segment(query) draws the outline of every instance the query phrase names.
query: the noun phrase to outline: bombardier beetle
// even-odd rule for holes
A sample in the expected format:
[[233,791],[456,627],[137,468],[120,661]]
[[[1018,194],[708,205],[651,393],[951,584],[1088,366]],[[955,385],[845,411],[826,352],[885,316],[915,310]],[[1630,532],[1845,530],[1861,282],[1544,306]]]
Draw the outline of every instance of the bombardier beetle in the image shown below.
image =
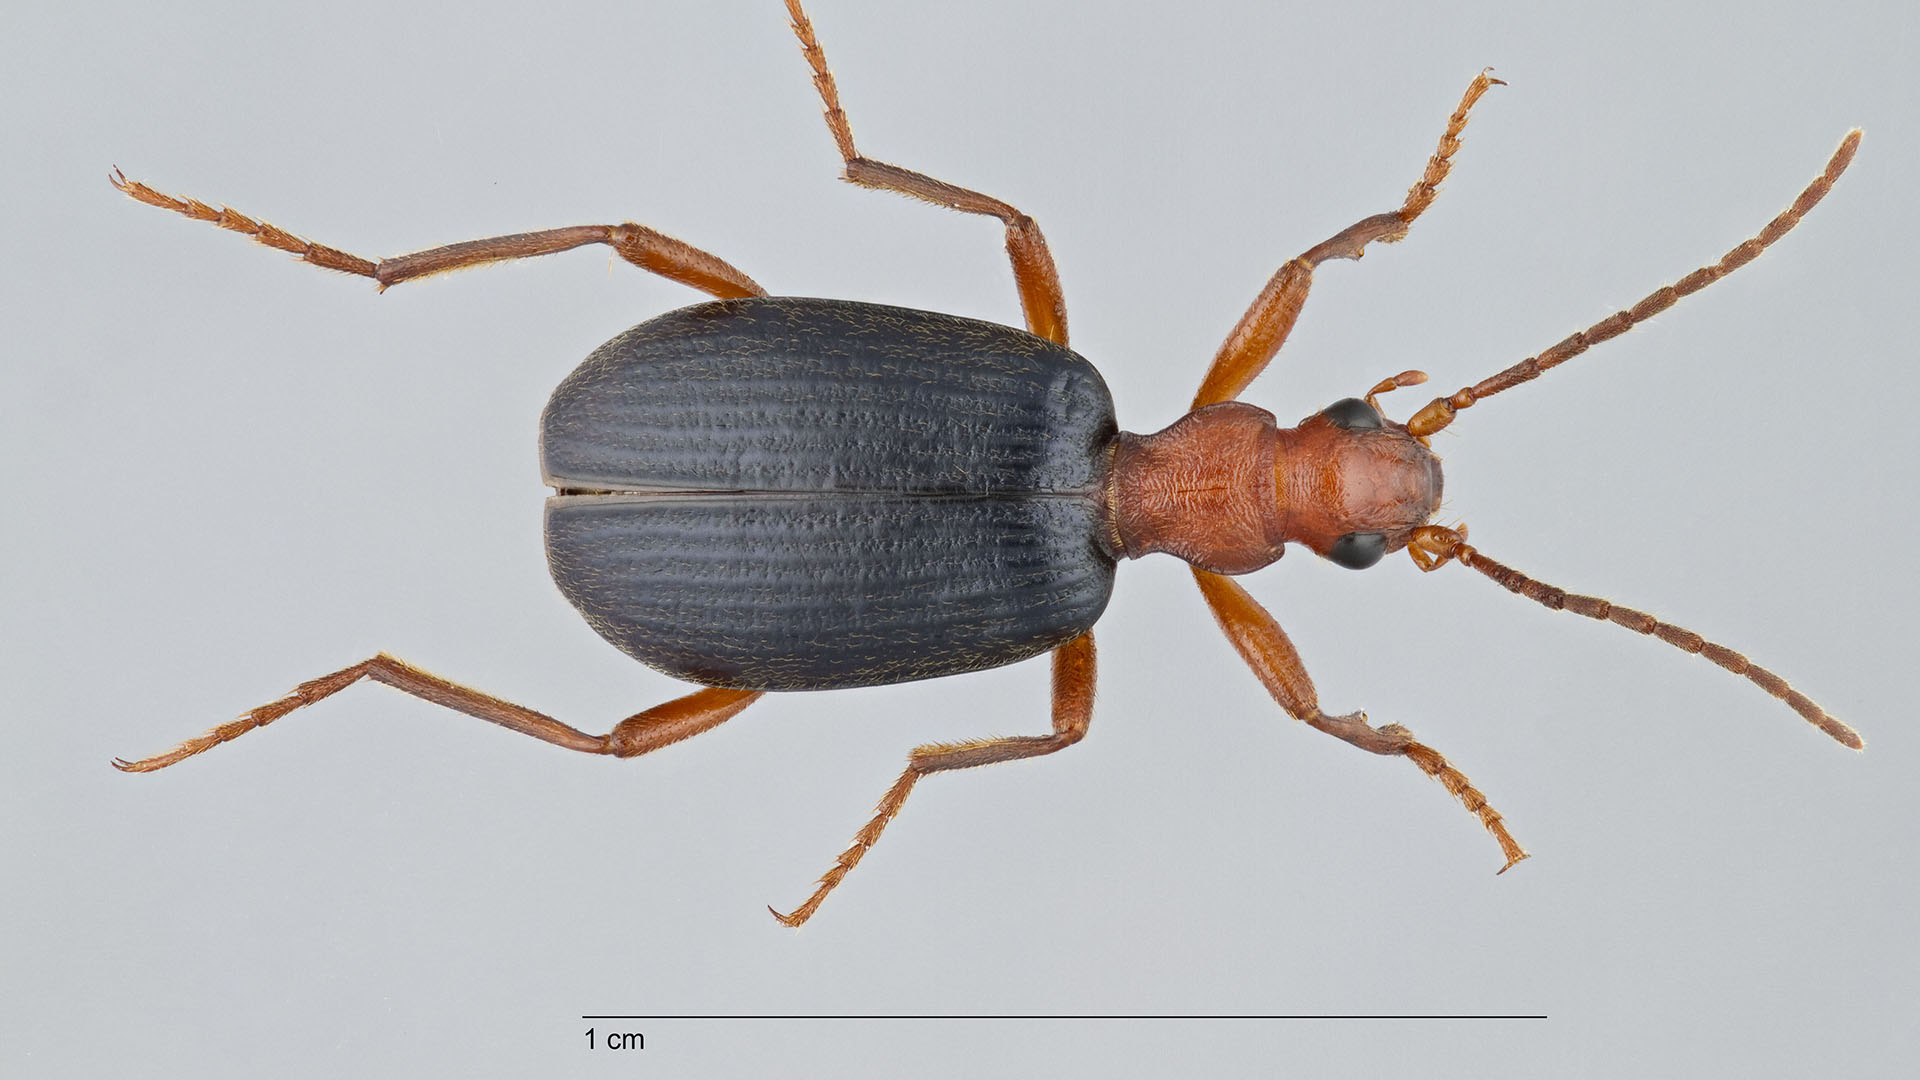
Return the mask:
[[1052,654],[1052,732],[919,746],[866,825],[802,903],[777,919],[798,927],[869,851],[919,779],[933,773],[1055,753],[1086,735],[1095,691],[1093,627],[1109,600],[1117,562],[1161,551],[1185,559],[1220,629],[1287,714],[1371,753],[1407,758],[1474,813],[1512,866],[1528,854],[1461,770],[1402,726],[1324,712],[1302,660],[1277,622],[1233,578],[1275,562],[1290,543],[1357,570],[1404,549],[1424,571],[1457,562],[1536,602],[1652,635],[1747,678],[1843,745],[1860,750],[1860,736],[1781,679],[1732,650],[1641,612],[1554,588],[1493,560],[1468,543],[1466,528],[1436,525],[1443,475],[1429,440],[1465,410],[1615,337],[1746,264],[1796,226],[1850,165],[1862,134],[1855,129],[1788,208],[1722,258],[1525,360],[1394,421],[1381,412],[1379,395],[1426,381],[1407,370],[1284,428],[1271,413],[1235,399],[1279,351],[1300,314],[1318,265],[1402,239],[1448,177],[1471,108],[1498,81],[1483,71],[1472,80],[1402,205],[1346,227],[1281,266],[1223,342],[1185,417],[1150,436],[1119,431],[1109,393],[1093,365],[1069,349],[1062,286],[1038,224],[1010,203],[859,154],[832,74],[800,0],[786,4],[849,182],[1000,220],[1027,329],[868,303],[775,296],[719,257],[638,224],[586,225],[486,238],[375,261],[302,239],[260,220],[163,193],[114,171],[111,182],[132,199],[236,231],[317,267],[372,278],[381,288],[474,265],[605,244],[627,262],[715,297],[635,326],[600,347],[554,391],[540,422],[547,554],[557,586],[602,637],[637,660],[702,688],[591,735],[541,713],[451,682],[384,654],[301,684],[288,694],[158,756],[113,764],[133,773],[162,769],[367,679],[570,750],[634,758],[720,725],[771,692],[837,689],[943,677]]

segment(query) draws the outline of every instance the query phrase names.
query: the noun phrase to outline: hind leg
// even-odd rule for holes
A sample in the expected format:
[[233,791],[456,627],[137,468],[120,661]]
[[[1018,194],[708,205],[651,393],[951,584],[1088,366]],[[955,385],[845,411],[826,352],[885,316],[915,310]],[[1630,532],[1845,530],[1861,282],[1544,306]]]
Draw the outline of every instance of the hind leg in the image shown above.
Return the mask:
[[542,713],[440,678],[388,655],[382,655],[303,683],[281,698],[246,713],[164,753],[137,760],[114,759],[115,767],[127,772],[149,772],[164,768],[266,725],[295,710],[321,700],[365,678],[382,683],[419,698],[573,751],[632,758],[706,731],[733,717],[765,693],[708,687],[624,719],[607,735],[590,735]]
[[724,299],[765,295],[767,291],[737,269],[712,254],[638,224],[576,226],[472,240],[375,261],[312,242],[228,208],[217,209],[193,199],[167,195],[115,171],[109,178],[116,188],[137,201],[174,212],[249,236],[259,243],[292,254],[310,265],[374,279],[382,291],[394,284],[482,264],[551,254],[595,243],[605,244],[633,265]]

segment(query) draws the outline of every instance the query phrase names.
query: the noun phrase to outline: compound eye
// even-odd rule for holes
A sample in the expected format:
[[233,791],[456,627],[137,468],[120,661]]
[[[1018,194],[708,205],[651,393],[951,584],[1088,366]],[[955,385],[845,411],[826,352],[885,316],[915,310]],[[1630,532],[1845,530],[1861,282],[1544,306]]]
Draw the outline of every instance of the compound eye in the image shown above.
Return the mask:
[[1373,430],[1383,427],[1382,417],[1374,408],[1362,399],[1348,398],[1338,401],[1324,409],[1321,414],[1336,427],[1347,430]]
[[1375,531],[1345,533],[1333,543],[1326,556],[1330,561],[1347,568],[1356,570],[1369,568],[1379,562],[1386,553],[1387,541],[1384,533]]

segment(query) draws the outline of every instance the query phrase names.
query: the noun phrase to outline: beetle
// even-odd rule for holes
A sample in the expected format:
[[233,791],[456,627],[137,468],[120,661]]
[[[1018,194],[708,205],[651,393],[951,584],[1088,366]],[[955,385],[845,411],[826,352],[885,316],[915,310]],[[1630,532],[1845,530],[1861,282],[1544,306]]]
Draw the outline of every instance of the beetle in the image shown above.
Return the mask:
[[112,183],[132,199],[230,229],[317,267],[372,278],[380,289],[461,268],[603,243],[628,262],[715,298],[644,322],[602,345],[552,393],[540,424],[547,556],[556,585],[601,636],[635,659],[703,688],[627,718],[603,736],[438,677],[385,654],[303,683],[286,695],[157,756],[113,762],[124,771],[151,772],[238,737],[366,678],[573,751],[632,758],[716,727],[770,692],[827,690],[943,677],[1051,654],[1052,732],[917,747],[870,819],[801,905],[775,918],[801,925],[872,847],[923,775],[1058,752],[1086,735],[1095,691],[1092,629],[1108,602],[1118,562],[1161,551],[1185,559],[1218,626],[1277,703],[1291,716],[1373,754],[1406,757],[1463,803],[1502,848],[1505,871],[1528,855],[1458,767],[1402,727],[1324,712],[1302,660],[1276,621],[1233,577],[1270,565],[1293,543],[1345,567],[1363,569],[1402,549],[1425,571],[1456,562],[1533,601],[1652,635],[1747,678],[1845,746],[1862,749],[1860,736],[1780,678],[1730,649],[1641,612],[1560,590],[1493,560],[1468,543],[1466,527],[1434,525],[1444,481],[1429,440],[1466,409],[1615,337],[1746,264],[1799,223],[1850,165],[1862,135],[1856,128],[1788,208],[1722,258],[1525,360],[1393,422],[1381,411],[1380,395],[1425,382],[1422,371],[1400,372],[1289,427],[1237,397],[1277,354],[1297,320],[1319,265],[1402,239],[1448,176],[1472,107],[1499,81],[1483,70],[1469,84],[1420,176],[1398,208],[1362,219],[1282,265],[1227,336],[1184,417],[1154,435],[1121,432],[1104,382],[1091,364],[1069,348],[1062,286],[1038,224],[1007,202],[860,154],[813,26],[797,0],[786,5],[850,182],[1002,221],[1026,330],[932,312],[839,300],[775,296],[717,256],[635,223],[577,226],[470,241],[373,262],[235,212],[168,195],[113,170]]

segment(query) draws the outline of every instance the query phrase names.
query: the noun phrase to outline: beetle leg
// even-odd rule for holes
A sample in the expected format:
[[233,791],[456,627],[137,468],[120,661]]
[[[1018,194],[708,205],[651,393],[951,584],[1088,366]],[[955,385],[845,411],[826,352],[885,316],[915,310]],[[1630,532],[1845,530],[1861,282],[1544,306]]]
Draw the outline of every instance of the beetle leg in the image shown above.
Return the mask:
[[693,736],[731,718],[761,696],[763,692],[706,688],[624,719],[606,736],[589,735],[546,715],[440,678],[388,655],[381,655],[301,684],[288,694],[161,754],[134,761],[115,759],[113,765],[126,772],[147,772],[163,768],[266,725],[296,709],[310,705],[366,677],[423,699],[571,750],[629,758]]
[[375,279],[382,291],[394,284],[472,266],[556,253],[594,243],[606,243],[623,259],[643,269],[723,298],[766,295],[766,291],[742,272],[712,254],[638,224],[575,226],[468,241],[375,261],[312,242],[224,207],[219,210],[193,199],[170,196],[125,177],[116,169],[109,177],[115,187],[135,200],[247,235],[264,245],[293,254],[311,265]]
[[920,778],[928,774],[1050,754],[1077,743],[1085,736],[1091,715],[1095,680],[1095,649],[1090,632],[1052,651],[1052,735],[1002,737],[916,747],[910,754],[906,770],[880,800],[873,817],[820,880],[816,889],[805,902],[784,916],[770,907],[768,911],[790,928],[802,925],[870,850]]
[[1000,218],[1005,227],[1006,244],[1028,329],[1037,335],[1065,345],[1067,339],[1066,309],[1061,285],[1051,254],[1037,223],[1016,208],[998,199],[906,169],[863,157],[856,150],[847,118],[839,101],[836,85],[810,22],[798,0],[786,0],[792,25],[813,73],[813,81],[823,101],[827,123],[845,163],[844,179],[857,185],[896,192],[956,210]]
[[1469,84],[1424,171],[1398,210],[1365,218],[1281,266],[1224,341],[1196,395],[1192,409],[1236,398],[1264,369],[1284,343],[1296,321],[1309,292],[1314,268],[1327,259],[1360,259],[1368,242],[1394,242],[1403,238],[1412,222],[1431,204],[1450,169],[1472,106],[1493,85],[1505,85],[1483,71]]
[[1361,712],[1329,717],[1320,708],[1315,689],[1294,646],[1271,615],[1236,582],[1196,567],[1192,571],[1216,620],[1241,657],[1276,700],[1291,715],[1313,727],[1376,754],[1405,756],[1438,781],[1476,817],[1501,846],[1507,859],[1501,873],[1529,855],[1510,835],[1501,816],[1459,770],[1433,749],[1414,740],[1409,730],[1397,724],[1374,729]]

